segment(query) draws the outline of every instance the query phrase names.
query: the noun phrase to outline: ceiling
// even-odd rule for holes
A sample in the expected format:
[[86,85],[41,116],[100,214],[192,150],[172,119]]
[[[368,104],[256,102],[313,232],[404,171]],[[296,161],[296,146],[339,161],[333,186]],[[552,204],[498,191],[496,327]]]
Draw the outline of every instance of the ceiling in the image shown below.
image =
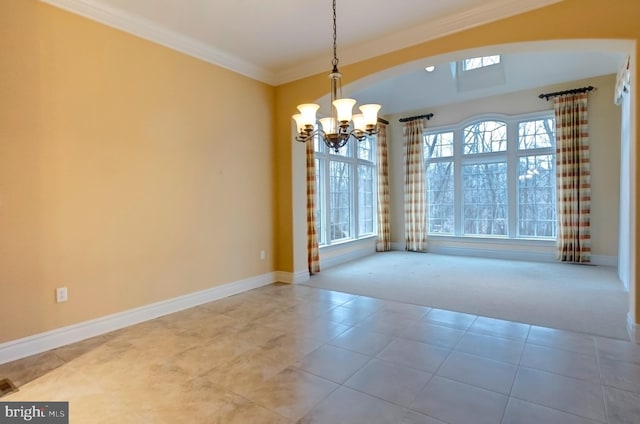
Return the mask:
[[[164,0],[40,0],[42,1],[180,51],[269,84],[277,85],[307,76],[330,70],[332,54],[332,3],[328,0]],[[383,114],[419,109],[443,102],[461,101],[476,97],[551,84],[615,72],[624,61],[624,47],[598,42],[577,47],[566,43],[562,46],[529,46],[525,50],[511,46],[497,47],[484,51],[462,52],[405,65],[359,82],[344,94],[383,104]],[[475,26],[555,3],[563,0],[404,0],[400,2],[361,0],[338,0],[337,5],[337,40],[340,65],[349,64]],[[505,84],[461,93],[455,86],[448,63],[471,55],[504,54]],[[424,71],[425,64],[437,64],[435,72],[428,74]]]
[[[428,58],[391,71],[389,76],[380,76],[376,82],[369,84],[361,84],[345,92],[345,96],[357,98],[360,104],[373,103],[382,103],[384,114],[393,114],[419,110],[440,105],[455,103],[502,94],[548,86],[605,75],[616,74],[626,61],[627,43],[611,40],[596,42],[594,40],[580,41],[573,40],[569,42],[537,43],[499,46],[469,53],[461,52],[450,55],[445,59]],[[456,60],[490,54],[501,54],[501,64],[496,66],[497,76],[481,69],[473,72],[480,73],[479,77],[466,84],[461,84],[460,77],[456,78],[451,69],[456,67]],[[424,70],[427,65],[435,65],[434,71],[429,73]],[[487,72],[489,77],[484,77],[481,72]]]

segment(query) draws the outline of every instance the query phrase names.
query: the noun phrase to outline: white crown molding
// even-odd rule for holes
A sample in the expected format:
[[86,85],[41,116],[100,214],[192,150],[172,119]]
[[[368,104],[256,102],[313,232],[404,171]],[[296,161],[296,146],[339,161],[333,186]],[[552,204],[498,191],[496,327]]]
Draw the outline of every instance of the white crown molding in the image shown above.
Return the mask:
[[[319,73],[324,69],[329,70],[326,60],[319,58],[306,61],[299,66],[287,68],[276,74],[262,67],[206,44],[165,28],[152,22],[126,14],[119,10],[92,0],[40,0],[40,1],[137,36],[251,78],[273,85],[278,85]],[[493,0],[482,5],[436,21],[431,21],[419,26],[409,28],[386,37],[368,41],[363,44],[346,48],[343,53],[347,59],[343,64],[354,63],[470,28],[560,2],[561,0]]]
[[[430,21],[418,26],[414,26],[407,29],[381,38],[373,39],[363,43],[341,49],[341,65],[351,64],[435,39],[451,34],[540,8],[545,7],[564,0],[494,0],[464,11],[435,21]],[[316,74],[324,69],[329,73],[329,63],[324,59],[318,58],[297,66],[291,67],[285,71],[278,73],[277,83],[281,84]]]
[[131,15],[92,0],[39,0],[42,2],[137,36],[204,61],[259,81],[274,85],[277,80],[275,74],[261,67],[204,43],[163,27],[150,21]]
[[5,363],[63,346],[166,315],[260,287],[276,282],[278,273],[273,272],[219,286],[121,312],[27,337],[0,344],[0,364]]
[[[273,85],[278,85],[319,73],[323,70],[329,71],[329,65],[324,58],[309,60],[298,66],[287,67],[279,72],[274,72],[211,46],[160,26],[150,21],[124,13],[119,10],[93,0],[40,0],[40,1],[137,36],[251,78]],[[346,59],[342,64],[354,63],[474,27],[563,1],[564,0],[492,0],[482,5],[439,20],[424,23],[382,38],[374,39],[362,44],[345,48],[341,53]]]

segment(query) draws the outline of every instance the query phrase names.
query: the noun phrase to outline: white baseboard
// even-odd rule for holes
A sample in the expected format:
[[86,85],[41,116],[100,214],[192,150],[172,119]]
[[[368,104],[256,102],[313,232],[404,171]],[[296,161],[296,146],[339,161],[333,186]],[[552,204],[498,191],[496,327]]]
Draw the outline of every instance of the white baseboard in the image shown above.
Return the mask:
[[296,272],[292,275],[292,284],[299,284],[307,281],[310,279],[310,275],[308,270],[306,268],[305,270],[301,270]]
[[309,280],[309,272],[305,269],[306,270],[297,271],[294,273],[289,272],[279,271],[275,273],[277,282],[292,284],[297,284],[302,283]]
[[[540,252],[509,249],[508,246],[503,249],[492,249],[473,247],[445,246],[430,244],[427,249],[427,253],[431,253],[456,256],[484,257],[484,258],[542,262],[558,262],[555,253]],[[618,267],[618,256],[591,255],[591,265]],[[392,250],[403,251],[406,246],[402,243],[392,243]]]
[[406,245],[405,243],[393,242],[392,241],[391,246],[392,251],[402,251],[406,250]]
[[629,335],[629,337],[632,343],[640,344],[640,334],[638,331],[638,326],[631,315],[631,313],[627,313],[627,331]]
[[429,247],[427,252],[432,253],[456,256],[464,256],[485,258],[523,261],[546,262],[556,262],[554,255],[541,252],[536,252],[501,249],[486,249],[462,247],[449,247],[439,246],[437,247]]
[[276,282],[292,284],[293,282],[293,273],[281,271],[277,271],[275,274]]
[[273,272],[219,286],[117,313],[27,337],[0,344],[0,364],[19,359],[102,334],[196,306],[263,286],[270,284],[278,280],[278,273]]
[[591,258],[591,264],[594,265],[603,266],[618,267],[618,257],[616,256],[593,255],[592,255]]

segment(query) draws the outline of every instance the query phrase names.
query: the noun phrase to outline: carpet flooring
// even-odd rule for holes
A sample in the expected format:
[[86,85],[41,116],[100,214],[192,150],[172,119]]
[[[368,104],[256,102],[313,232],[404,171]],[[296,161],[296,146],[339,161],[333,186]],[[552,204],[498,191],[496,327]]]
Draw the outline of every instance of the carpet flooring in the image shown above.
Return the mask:
[[326,269],[312,276],[304,285],[308,286],[385,299],[560,329],[627,340],[626,320],[629,304],[628,293],[618,278],[616,269],[612,267],[558,263],[543,263],[393,251],[374,254],[361,259]]

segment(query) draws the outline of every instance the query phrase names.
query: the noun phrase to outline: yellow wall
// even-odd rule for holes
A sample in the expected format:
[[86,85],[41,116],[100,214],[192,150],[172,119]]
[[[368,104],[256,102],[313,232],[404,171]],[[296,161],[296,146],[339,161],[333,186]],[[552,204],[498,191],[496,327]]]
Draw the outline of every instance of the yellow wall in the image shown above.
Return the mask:
[[[640,14],[640,3],[635,0],[617,0],[614,5],[598,0],[565,0],[551,6],[467,30],[387,54],[349,66],[342,67],[344,85],[392,67],[429,57],[484,46],[545,40],[590,39],[598,38],[639,40],[640,36],[638,21]],[[277,268],[291,271],[300,252],[294,251],[292,245],[300,230],[293,227],[294,219],[291,212],[298,195],[292,191],[292,160],[299,161],[298,157],[292,158],[290,117],[297,104],[314,100],[326,94],[328,87],[325,73],[278,87],[276,117],[278,125],[276,138],[278,159],[283,166],[277,173],[279,193],[277,199],[282,208],[278,214],[278,248],[281,254],[278,259]],[[640,321],[639,308],[634,307],[640,300],[632,287],[632,313],[636,322]],[[639,112],[636,108],[634,120],[638,121]],[[635,226],[640,230],[640,225]]]
[[[275,260],[274,230],[274,168],[273,149],[275,88],[33,0],[1,0],[0,5],[0,301],[2,305],[0,343],[82,321],[273,271]],[[55,304],[54,288],[65,285],[70,290],[68,303]],[[252,116],[252,128],[245,127],[245,116]],[[259,250],[267,251],[267,260],[260,260]]]

